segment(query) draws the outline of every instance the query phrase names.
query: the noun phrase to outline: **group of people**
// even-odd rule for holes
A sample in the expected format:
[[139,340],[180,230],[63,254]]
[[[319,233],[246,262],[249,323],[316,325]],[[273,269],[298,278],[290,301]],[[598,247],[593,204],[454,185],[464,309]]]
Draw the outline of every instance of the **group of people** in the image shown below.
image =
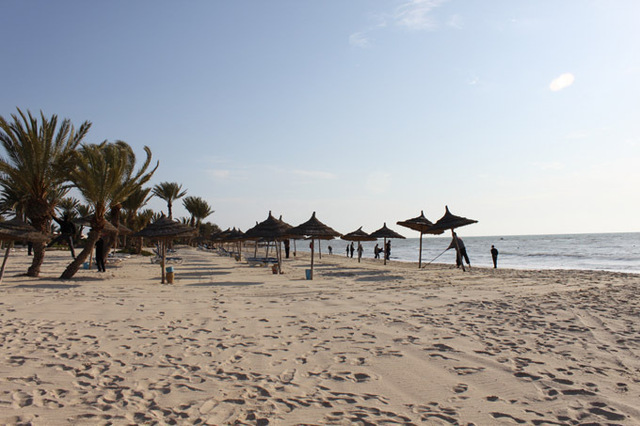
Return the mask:
[[[456,265],[458,268],[462,267],[464,271],[463,259],[466,262],[469,268],[471,267],[469,258],[463,241],[459,238],[455,232],[451,232],[453,233],[453,238],[447,250],[455,247],[456,253]],[[490,251],[492,258],[493,265],[494,269],[497,268],[497,262],[499,253],[497,249],[493,244]]]
[[357,251],[358,255],[358,260],[360,261],[362,257],[364,250],[364,249],[361,243],[359,241],[357,248],[355,247],[353,242],[352,242],[346,246],[346,256],[349,257],[353,258],[355,252]]

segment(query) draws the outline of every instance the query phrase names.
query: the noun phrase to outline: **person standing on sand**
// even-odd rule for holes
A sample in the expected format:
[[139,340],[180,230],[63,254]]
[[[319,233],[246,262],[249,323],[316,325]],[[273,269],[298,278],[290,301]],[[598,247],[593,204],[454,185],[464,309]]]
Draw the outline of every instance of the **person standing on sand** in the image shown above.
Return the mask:
[[353,258],[354,253],[355,249],[353,241],[350,245],[349,252],[350,250],[350,257]]
[[332,255],[332,246],[328,246],[328,249],[329,255]]
[[104,241],[104,240],[101,236],[97,242],[96,241],[95,248],[95,253],[96,263],[98,270],[98,272],[106,272],[105,265]]
[[73,243],[73,239],[75,235],[76,231],[75,224],[71,220],[68,214],[65,214],[61,220],[54,216],[53,215],[53,219],[59,224],[60,230],[60,235],[48,244],[47,247],[50,247],[57,243],[61,243],[64,242],[68,243],[72,257],[75,259],[75,253]]
[[284,240],[284,244],[285,254],[286,259],[289,259],[290,255],[290,243],[289,239],[285,239],[287,240]]
[[491,247],[491,254],[493,262],[494,268],[497,268],[497,264],[498,256],[499,252],[498,251],[493,244]]
[[359,242],[357,250],[358,254],[358,261],[359,263],[361,259],[363,254],[363,247],[360,242]]
[[347,244],[346,249],[346,257],[349,257],[349,244]]
[[452,248],[456,249],[456,264],[457,268],[462,267],[464,271],[463,258],[469,267],[471,267],[469,258],[467,254],[465,246],[462,240],[458,237],[456,233],[452,231],[453,237],[452,241],[447,249],[448,250]]
[[378,244],[377,243],[374,249],[374,257],[375,259],[379,259],[380,257],[380,253],[381,249],[380,249]]

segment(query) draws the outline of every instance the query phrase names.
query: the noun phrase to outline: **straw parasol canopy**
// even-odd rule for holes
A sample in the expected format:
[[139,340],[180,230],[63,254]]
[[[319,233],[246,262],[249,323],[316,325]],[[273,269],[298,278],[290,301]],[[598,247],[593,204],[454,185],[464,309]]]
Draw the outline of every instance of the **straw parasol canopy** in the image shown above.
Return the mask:
[[387,239],[393,239],[391,238],[400,239],[405,239],[405,237],[392,230],[387,227],[385,222],[382,228],[379,229],[370,234],[372,238],[373,237],[377,239],[382,237],[384,240],[385,255],[383,264],[386,265],[387,255]]
[[431,229],[433,231],[443,231],[451,229],[452,230],[456,228],[476,223],[479,221],[463,217],[454,215],[449,211],[448,206],[445,206],[445,214],[435,223]]
[[323,223],[316,218],[316,214],[314,211],[311,218],[307,221],[289,230],[290,234],[309,238],[312,240],[311,247],[311,266],[310,279],[313,279],[314,251],[314,239],[329,240],[343,235]]
[[9,241],[24,240],[32,242],[44,242],[50,239],[49,236],[38,231],[32,226],[16,217],[16,218],[6,221],[0,222],[0,240],[5,241]]
[[[281,272],[282,260],[281,250],[279,242],[287,239],[291,237],[291,233],[290,231],[293,227],[282,220],[274,217],[270,211],[266,220],[257,224],[245,233],[245,238],[252,240],[263,240],[276,242],[275,246],[278,263],[278,271]],[[267,253],[268,251],[268,244],[267,246]]]
[[38,231],[33,227],[17,217],[8,221],[0,222],[0,240],[5,241],[11,241],[11,243],[7,245],[2,265],[0,269],[0,282],[1,284],[5,268],[13,241],[20,240],[24,240],[32,242],[44,242],[50,239],[50,237]]
[[[448,206],[445,206],[445,213],[434,225],[432,229],[433,231],[440,230],[444,231],[450,229],[452,233],[453,241],[452,241],[455,246],[457,252],[459,253],[458,239],[453,230],[456,228],[476,223],[478,222],[477,220],[469,219],[465,217],[457,216],[453,214],[449,211]],[[463,272],[465,270],[464,265],[462,265]]]
[[359,227],[358,229],[349,233],[345,234],[341,237],[341,239],[349,241],[375,241],[376,239],[377,238],[371,236],[371,235],[362,230],[362,227]]
[[422,210],[420,216],[402,221],[397,222],[398,225],[420,232],[419,264],[419,268],[421,268],[422,252],[422,244],[423,234],[441,234],[445,231],[439,230],[432,231],[434,224],[425,217]]
[[262,239],[277,240],[286,239],[289,235],[289,231],[292,227],[292,226],[279,219],[275,218],[270,211],[268,217],[265,221],[259,223],[245,233],[245,238],[255,240]]
[[160,241],[162,249],[161,256],[162,278],[160,283],[165,284],[165,269],[166,243],[173,238],[191,236],[195,234],[196,229],[173,220],[167,217],[163,216],[160,219],[148,225],[143,229],[135,233],[134,236],[142,237],[154,240]]

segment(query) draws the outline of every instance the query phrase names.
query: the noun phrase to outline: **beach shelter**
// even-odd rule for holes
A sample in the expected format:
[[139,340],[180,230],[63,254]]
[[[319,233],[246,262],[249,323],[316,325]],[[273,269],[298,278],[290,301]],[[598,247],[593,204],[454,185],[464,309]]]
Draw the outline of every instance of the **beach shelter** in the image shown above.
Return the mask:
[[0,222],[0,240],[9,242],[6,249],[2,265],[0,269],[0,283],[1,283],[8,258],[14,241],[21,240],[32,242],[44,242],[49,241],[50,237],[38,231],[33,227],[17,217],[8,221]]
[[314,253],[314,240],[330,240],[343,235],[318,220],[314,211],[312,217],[307,221],[289,230],[290,234],[308,238],[311,239],[311,265],[308,279],[313,279]]
[[[376,238],[363,231],[361,226],[358,229],[349,233],[345,234],[340,238],[347,241],[355,241],[359,242],[366,241],[375,241]],[[360,264],[360,256],[358,256],[358,261]]]
[[383,225],[383,227],[371,233],[371,237],[377,238],[383,238],[384,240],[385,255],[384,258],[384,265],[386,265],[387,255],[387,239],[393,239],[391,238],[400,239],[405,239],[405,237],[392,230],[387,227],[385,222]]
[[168,243],[173,239],[179,237],[185,237],[194,235],[196,232],[195,228],[189,226],[173,220],[163,215],[161,218],[134,234],[132,235],[146,238],[160,242],[161,250],[161,266],[162,270],[161,279],[161,283],[165,284],[165,268],[166,248]]
[[276,244],[276,255],[278,262],[278,272],[281,272],[282,256],[280,245],[280,241],[289,238],[292,226],[281,220],[274,217],[270,210],[268,217],[265,221],[259,223],[245,233],[245,238],[253,240],[259,240],[274,241]]
[[434,225],[434,224],[425,217],[422,210],[420,216],[402,221],[397,222],[398,225],[420,232],[419,259],[419,268],[421,268],[423,234],[442,234],[445,230],[439,230],[431,231]]
[[[449,211],[448,206],[445,206],[445,214],[435,223],[431,229],[431,231],[442,231],[451,230],[454,244],[457,252],[459,252],[459,249],[457,239],[453,230],[456,228],[476,223],[478,222],[477,220],[469,219],[465,217],[457,216],[453,214]],[[463,272],[465,270],[464,265],[462,265]]]

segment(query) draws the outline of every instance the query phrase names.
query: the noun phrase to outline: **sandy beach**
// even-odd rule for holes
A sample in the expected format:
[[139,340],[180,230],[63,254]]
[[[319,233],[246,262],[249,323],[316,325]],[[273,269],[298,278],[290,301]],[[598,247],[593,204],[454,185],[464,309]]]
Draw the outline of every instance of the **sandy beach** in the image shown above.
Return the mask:
[[185,261],[176,267],[176,279],[173,285],[160,285],[160,268],[144,257],[130,257],[101,275],[95,270],[81,270],[70,282],[56,279],[70,260],[69,252],[48,251],[39,279],[22,276],[31,260],[23,249],[13,251],[0,292],[0,424],[230,424],[267,425],[322,424],[389,424],[484,425],[500,424],[571,425],[640,424],[640,304],[638,300],[639,275],[582,271],[528,271],[474,268],[465,273],[447,265],[433,265],[420,271],[415,264],[391,263],[324,255],[316,264],[314,281],[303,279],[309,261],[307,253],[285,263],[283,275],[197,249],[180,246],[178,253]]

